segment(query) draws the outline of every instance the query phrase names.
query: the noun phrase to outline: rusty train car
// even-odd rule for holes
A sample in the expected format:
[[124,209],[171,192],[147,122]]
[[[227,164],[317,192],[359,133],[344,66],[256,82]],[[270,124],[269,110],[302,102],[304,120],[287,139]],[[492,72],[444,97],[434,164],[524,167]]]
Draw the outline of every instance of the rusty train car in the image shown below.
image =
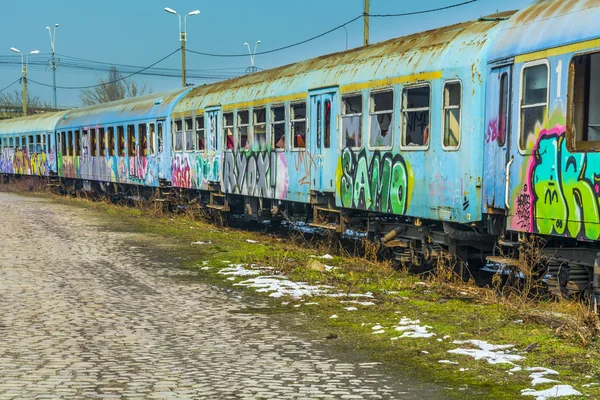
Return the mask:
[[595,301],[600,291],[600,33],[593,21],[600,19],[600,5],[590,0],[541,0],[520,11],[500,13],[470,21],[317,58],[201,87],[186,88],[57,113],[0,122],[0,170],[3,174],[55,176],[74,188],[107,192],[172,190],[219,213],[231,213],[262,220],[303,215],[314,226],[341,232],[358,228],[405,264],[433,263],[443,253],[455,254],[473,266],[489,261],[518,267],[523,261],[522,243],[528,235],[545,238],[551,287],[565,294],[584,294]]

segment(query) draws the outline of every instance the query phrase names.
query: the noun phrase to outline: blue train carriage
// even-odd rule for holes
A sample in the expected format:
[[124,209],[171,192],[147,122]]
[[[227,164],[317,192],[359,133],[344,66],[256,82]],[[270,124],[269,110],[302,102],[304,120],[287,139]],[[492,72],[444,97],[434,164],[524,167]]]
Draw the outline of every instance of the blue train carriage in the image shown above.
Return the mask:
[[[162,181],[167,182],[171,180],[170,156],[170,117],[173,106],[190,89],[181,87],[180,89],[121,100],[73,110],[68,112],[57,122],[55,132],[57,147],[57,159],[58,173],[78,189],[90,190],[92,182],[115,183],[112,187],[117,191],[121,191],[129,185],[158,187]],[[104,190],[111,185],[99,185],[99,189]]]
[[504,26],[492,48],[488,76],[490,87],[488,94],[487,129],[485,145],[486,168],[484,210],[505,221],[507,232],[504,245],[518,247],[526,232],[545,238],[545,252],[553,259],[550,263],[550,286],[562,294],[576,293],[599,294],[600,272],[597,256],[600,233],[600,79],[600,30],[596,22],[600,19],[600,6],[597,2],[578,0],[557,1],[540,1],[514,15]]
[[[275,212],[291,205],[313,206],[313,225],[343,231],[350,226],[354,216],[367,215],[375,224],[368,224],[376,235],[403,233],[404,240],[386,241],[390,247],[417,243],[412,252],[417,263],[424,253],[421,243],[449,244],[446,232],[463,242],[472,239],[474,246],[485,246],[471,225],[482,224],[481,197],[483,162],[484,109],[487,56],[490,39],[508,14],[502,14],[330,55],[212,85],[196,88],[175,107],[174,120],[174,185],[211,191],[210,206],[228,208],[234,201],[247,214]],[[212,200],[221,196],[226,199],[221,203]],[[489,248],[493,240],[484,240]]]
[[[276,219],[285,206],[289,212],[307,212],[305,205],[310,203],[310,192],[322,183],[311,179],[311,169],[316,166],[311,136],[307,133],[310,129],[310,100],[307,88],[310,84],[305,74],[300,73],[298,66],[289,66],[196,88],[185,97],[175,108],[173,118],[172,184],[176,187],[189,189],[192,196],[200,194],[201,201],[211,208],[223,211],[244,214],[249,218]],[[334,126],[331,107],[337,107],[336,101],[330,96],[328,103],[330,107],[323,119],[329,118],[330,126]],[[334,173],[331,172],[327,190],[333,190]],[[335,152],[333,136],[327,152]],[[335,135],[330,129],[328,135]]]
[[64,112],[48,113],[10,119],[0,121],[0,174],[20,175],[51,176],[57,174],[56,144],[53,133],[56,123],[63,116]]

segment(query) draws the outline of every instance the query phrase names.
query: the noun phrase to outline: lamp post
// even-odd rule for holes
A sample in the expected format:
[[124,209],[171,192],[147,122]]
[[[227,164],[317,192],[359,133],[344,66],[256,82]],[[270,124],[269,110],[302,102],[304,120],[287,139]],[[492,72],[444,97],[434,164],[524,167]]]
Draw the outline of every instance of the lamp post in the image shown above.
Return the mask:
[[23,73],[22,82],[22,100],[23,116],[27,116],[27,74],[28,56],[31,54],[37,54],[40,52],[37,50],[35,50],[28,52],[24,62],[24,58],[23,54],[17,49],[11,46],[10,50],[17,53],[21,54],[22,64],[22,75]]
[[253,73],[256,72],[255,62],[255,58],[257,46],[262,42],[259,40],[258,40],[255,45],[254,52],[251,51],[250,46],[247,42],[243,44],[246,46],[247,46],[249,54],[251,61],[251,65],[249,69],[249,73]]
[[51,52],[52,57],[50,63],[50,67],[53,72],[53,105],[56,110],[57,106],[57,102],[56,79],[56,71],[58,67],[58,64],[55,59],[55,49],[56,29],[60,24],[55,24],[54,28],[53,35],[49,26],[45,27],[48,31],[50,38],[51,47],[52,53]]
[[182,59],[182,86],[186,88],[186,60],[185,43],[187,40],[187,25],[186,21],[188,16],[191,16],[200,14],[200,10],[195,10],[190,12],[184,16],[184,20],[183,31],[181,28],[181,16],[176,11],[168,7],[163,10],[169,13],[177,15],[179,19],[179,26],[181,47]]

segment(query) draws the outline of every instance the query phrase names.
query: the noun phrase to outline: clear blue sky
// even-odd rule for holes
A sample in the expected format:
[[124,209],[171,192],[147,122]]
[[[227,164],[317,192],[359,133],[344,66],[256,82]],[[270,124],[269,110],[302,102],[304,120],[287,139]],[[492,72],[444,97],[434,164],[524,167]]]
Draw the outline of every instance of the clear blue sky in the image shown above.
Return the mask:
[[[101,62],[141,66],[149,66],[179,47],[178,17],[162,10],[167,6],[183,14],[199,8],[202,14],[188,17],[188,49],[212,53],[246,53],[244,42],[254,43],[261,40],[258,51],[264,51],[300,41],[335,27],[362,13],[363,0],[251,0],[208,1],[188,0],[28,0],[18,1],[12,0],[3,5],[0,45],[0,90],[21,76],[20,56],[10,51],[12,46],[26,52],[37,49],[41,54],[30,56],[30,60],[47,60],[50,52],[50,38],[45,27],[58,25],[55,49],[58,54]],[[479,0],[474,3],[444,11],[409,17],[371,19],[371,43],[454,23],[477,18],[501,10],[520,9],[530,4],[532,0]],[[288,50],[256,57],[256,65],[265,69],[345,49],[346,41],[345,31],[341,29],[322,38]],[[207,69],[206,74],[217,75],[241,74],[249,64],[249,58],[214,58],[187,53],[187,64],[189,69]],[[462,2],[464,0],[371,0],[371,13],[400,13],[440,7]],[[82,86],[95,84],[104,72],[63,70],[58,65],[57,86]],[[136,81],[147,84],[153,93],[181,86],[181,78],[137,76]],[[362,45],[363,20],[358,20],[347,27],[350,48]],[[79,90],[58,89],[58,105],[79,106]],[[51,71],[30,65],[28,76],[31,80],[52,84]],[[51,103],[53,94],[50,89],[30,82],[28,91]],[[181,57],[178,53],[156,66],[167,68],[181,68]],[[211,82],[187,79],[195,84]],[[16,84],[8,90],[20,89],[20,85]]]

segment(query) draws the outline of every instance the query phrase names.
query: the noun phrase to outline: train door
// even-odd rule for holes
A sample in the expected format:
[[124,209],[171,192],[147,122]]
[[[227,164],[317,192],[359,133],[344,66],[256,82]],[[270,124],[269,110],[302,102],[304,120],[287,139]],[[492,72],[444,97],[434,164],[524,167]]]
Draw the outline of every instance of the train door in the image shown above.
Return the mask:
[[339,104],[339,97],[337,88],[332,88],[310,92],[310,109],[309,149],[312,161],[311,164],[311,190],[319,192],[333,192],[335,189],[335,176],[337,164],[337,128],[336,124]]
[[222,165],[221,154],[223,154],[224,133],[221,128],[221,107],[211,107],[206,110],[206,125],[207,129],[206,134],[206,141],[205,150],[207,167],[207,179],[210,184],[220,183],[222,174]]
[[512,85],[511,78],[512,64],[493,68],[490,73],[486,115],[487,129],[485,136],[485,196],[484,213],[499,213],[503,214],[510,210],[508,195],[508,180],[513,157],[510,152],[511,131],[510,114],[512,99],[511,89]]

